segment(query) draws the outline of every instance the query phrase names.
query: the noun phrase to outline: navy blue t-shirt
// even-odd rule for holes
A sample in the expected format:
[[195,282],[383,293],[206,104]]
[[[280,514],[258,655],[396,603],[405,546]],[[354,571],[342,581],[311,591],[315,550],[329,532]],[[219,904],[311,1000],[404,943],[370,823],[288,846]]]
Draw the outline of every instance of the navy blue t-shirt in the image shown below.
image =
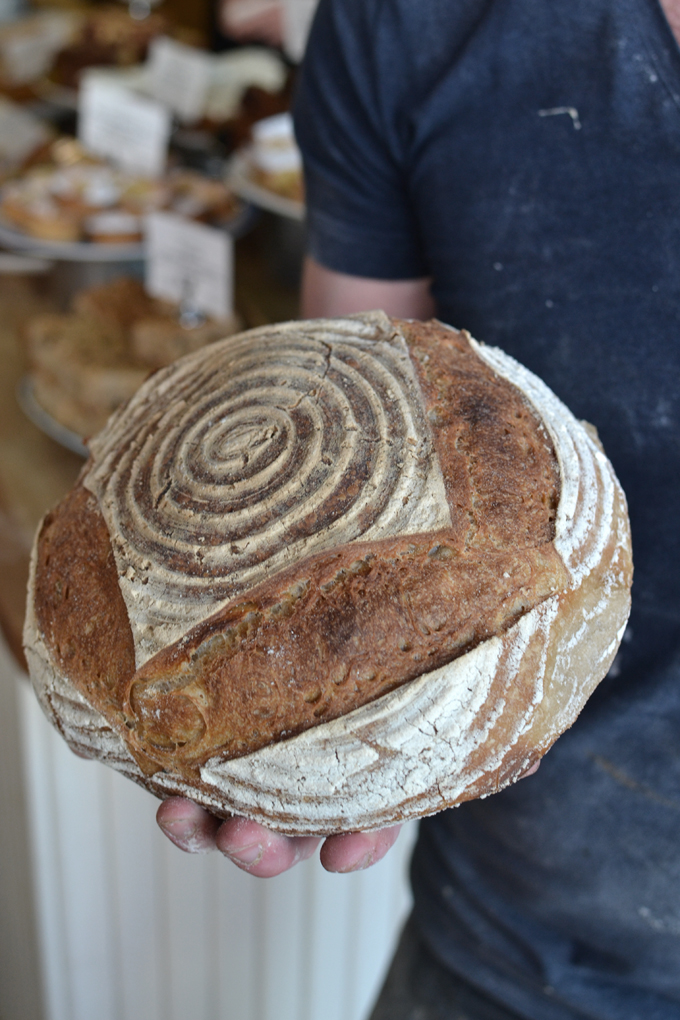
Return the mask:
[[423,822],[413,865],[416,920],[430,947],[445,964],[531,1020],[680,1020],[680,51],[656,0],[321,0],[302,73],[296,108],[296,129],[305,160],[311,254],[326,267],[358,276],[398,279],[431,275],[440,318],[506,350],[542,377],[578,416],[595,423],[629,498],[636,570],[631,624],[614,667],[574,726],[552,749],[537,775],[485,801],[472,802]]

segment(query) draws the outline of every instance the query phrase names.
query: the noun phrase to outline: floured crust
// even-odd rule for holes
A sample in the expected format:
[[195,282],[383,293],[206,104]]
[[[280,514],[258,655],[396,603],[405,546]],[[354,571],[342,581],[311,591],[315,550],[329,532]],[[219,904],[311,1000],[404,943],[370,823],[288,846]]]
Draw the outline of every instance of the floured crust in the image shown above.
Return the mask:
[[[230,569],[229,557],[213,555],[212,605],[199,585],[188,588],[187,624],[177,637],[175,610],[162,608],[160,648],[149,641],[148,623],[135,633],[136,593],[158,584],[151,568],[143,578],[117,536],[124,533],[115,488],[140,478],[124,466],[126,411],[118,415],[94,445],[95,461],[74,493],[44,524],[34,557],[32,610],[26,629],[27,656],[44,704],[71,685],[99,719],[117,750],[95,752],[160,795],[183,791],[221,814],[237,811],[292,834],[370,828],[426,813],[502,787],[538,758],[573,720],[612,659],[628,612],[631,567],[625,503],[606,458],[550,391],[503,354],[483,348],[438,324],[391,323],[382,316],[346,320],[290,325],[284,343],[296,331],[305,333],[305,358],[319,335],[330,350],[323,379],[331,373],[336,342],[343,367],[354,357],[348,335],[360,333],[360,358],[373,358],[363,376],[393,371],[405,395],[400,405],[402,433],[386,430],[392,447],[417,448],[410,472],[431,516],[390,511],[389,502],[399,490],[399,448],[379,477],[387,492],[387,515],[364,514],[363,531],[352,523],[352,500],[339,509],[332,487],[312,530],[297,535],[300,554],[289,564],[273,542],[241,574]],[[152,430],[162,431],[164,397],[173,415],[173,369],[144,387],[127,418],[148,410],[152,392],[161,396]],[[89,644],[78,636],[95,619],[117,634],[102,645],[102,660],[122,664],[104,683],[92,679],[107,672]],[[65,606],[54,593],[58,577],[71,579],[83,610]],[[171,602],[178,551],[165,583]],[[374,353],[380,343],[386,352],[376,370]],[[268,341],[266,329],[243,335]],[[181,362],[185,377],[198,357]],[[326,545],[316,536],[335,531]]]
[[383,315],[355,319],[288,324],[251,331],[188,357],[156,375],[92,443],[93,462],[83,482],[97,497],[111,536],[123,595],[128,606],[138,667],[220,608],[305,557],[361,539],[365,541],[450,527],[451,513],[412,361],[404,338]]

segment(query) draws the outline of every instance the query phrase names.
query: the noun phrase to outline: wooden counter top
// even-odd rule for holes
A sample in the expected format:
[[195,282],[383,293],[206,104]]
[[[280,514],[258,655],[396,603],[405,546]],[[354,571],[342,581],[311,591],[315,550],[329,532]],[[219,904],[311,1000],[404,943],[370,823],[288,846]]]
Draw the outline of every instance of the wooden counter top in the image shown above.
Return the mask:
[[[22,413],[15,398],[16,386],[25,370],[21,326],[31,315],[56,308],[56,302],[48,293],[47,279],[40,277],[0,276],[0,626],[14,655],[25,667],[21,644],[30,551],[35,531],[44,513],[59,501],[73,484],[83,464],[81,459],[41,433]],[[235,306],[248,328],[296,317],[298,305],[296,289],[283,285],[272,271],[267,256],[272,239],[272,224],[266,217],[256,230],[236,244]]]

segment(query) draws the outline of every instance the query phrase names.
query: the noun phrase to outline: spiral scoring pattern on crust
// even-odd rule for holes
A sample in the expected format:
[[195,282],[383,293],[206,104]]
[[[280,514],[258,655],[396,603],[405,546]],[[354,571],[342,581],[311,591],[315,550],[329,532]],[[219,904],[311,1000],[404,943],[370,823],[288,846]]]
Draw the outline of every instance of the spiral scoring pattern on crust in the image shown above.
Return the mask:
[[361,537],[368,540],[447,527],[451,523],[441,470],[434,452],[418,386],[405,342],[382,313],[355,319],[255,330],[212,346],[155,376],[91,444],[96,465],[83,482],[98,497],[110,534],[134,634],[138,666],[230,600],[299,558]]

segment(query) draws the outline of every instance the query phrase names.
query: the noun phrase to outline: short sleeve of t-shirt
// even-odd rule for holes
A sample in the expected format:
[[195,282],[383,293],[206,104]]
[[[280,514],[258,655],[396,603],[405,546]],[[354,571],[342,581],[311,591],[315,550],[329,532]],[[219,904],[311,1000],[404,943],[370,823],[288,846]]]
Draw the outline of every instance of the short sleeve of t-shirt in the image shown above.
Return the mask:
[[403,58],[404,40],[395,5],[376,0],[320,0],[300,78],[295,107],[296,135],[304,158],[308,227],[308,252],[326,268],[355,275],[383,279],[407,279],[427,275],[428,267],[422,254],[417,225],[409,199],[406,166],[409,144],[409,119],[401,112],[408,85],[407,61]]

